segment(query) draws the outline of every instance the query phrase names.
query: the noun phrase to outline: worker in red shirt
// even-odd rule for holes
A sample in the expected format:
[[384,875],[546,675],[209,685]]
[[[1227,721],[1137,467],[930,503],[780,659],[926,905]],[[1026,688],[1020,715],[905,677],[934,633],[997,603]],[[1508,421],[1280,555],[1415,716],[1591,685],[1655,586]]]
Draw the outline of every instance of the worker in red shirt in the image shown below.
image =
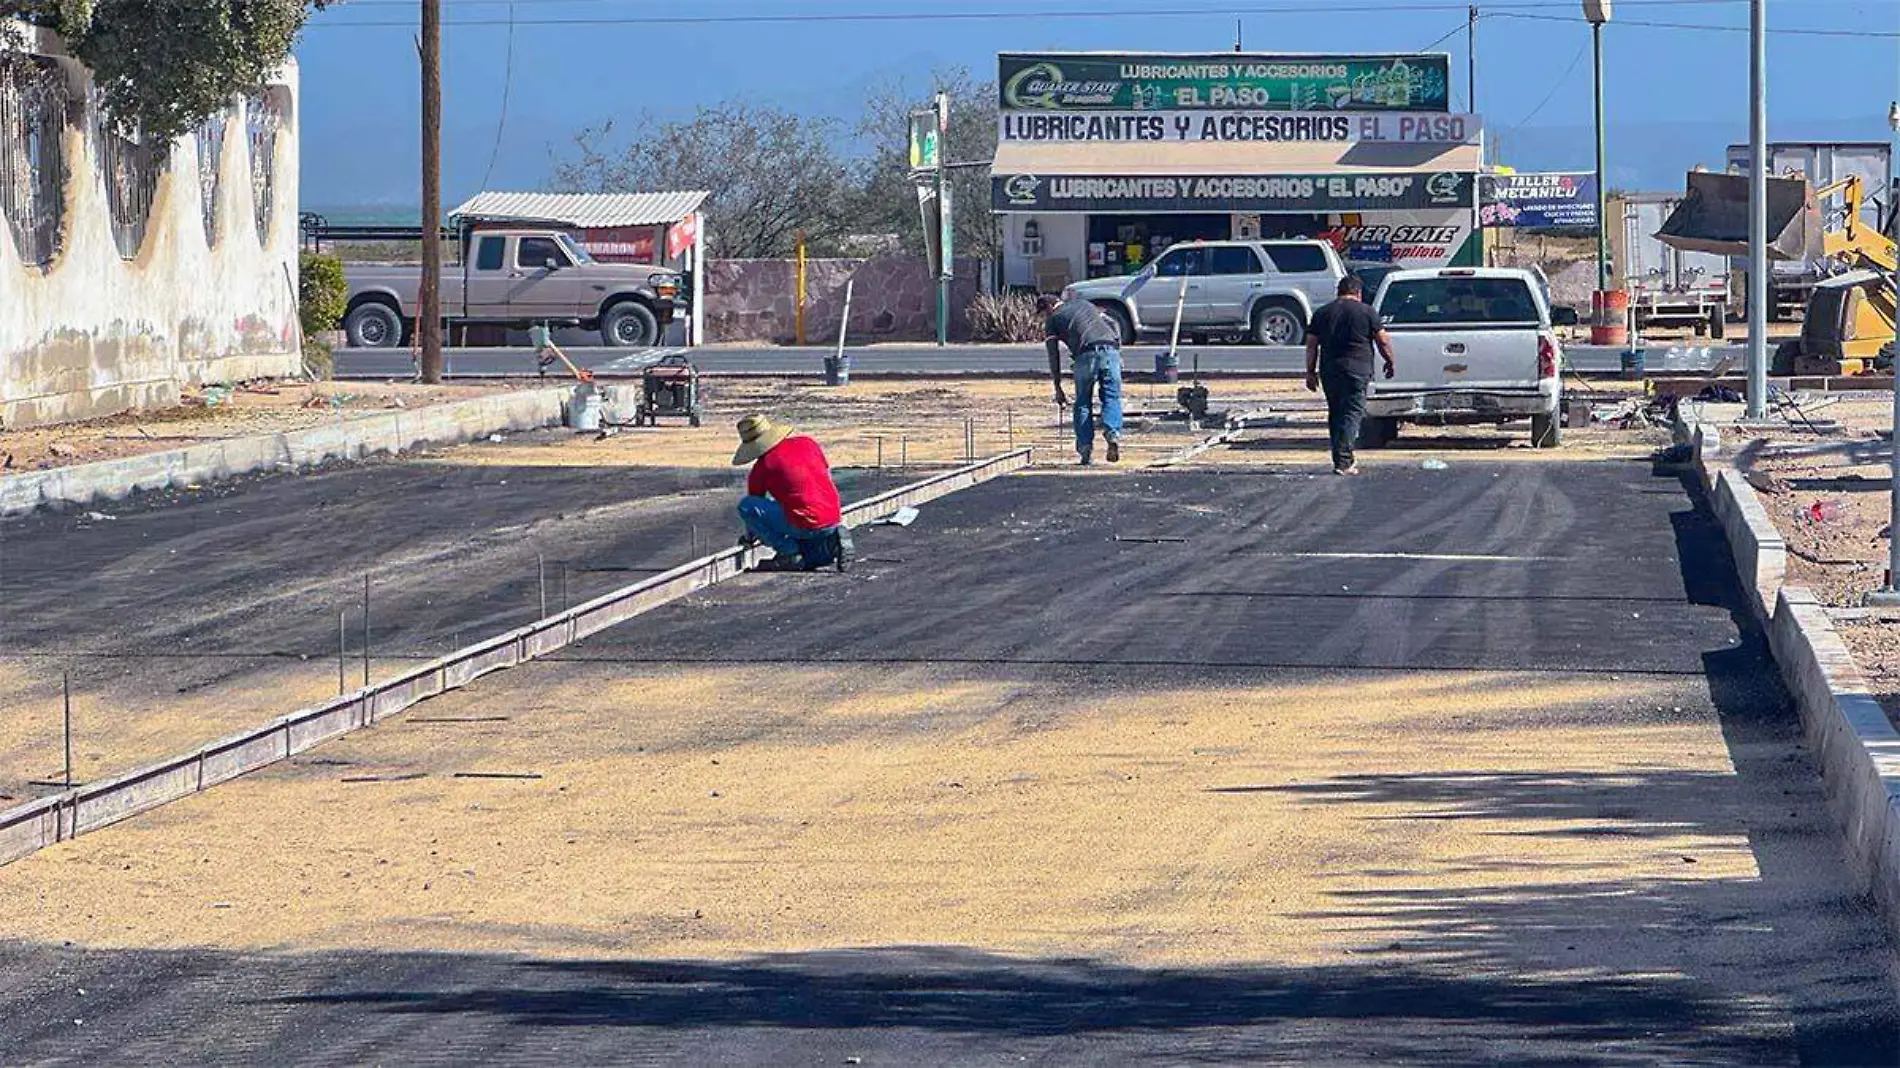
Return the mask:
[[762,543],[774,549],[777,556],[758,565],[760,570],[813,570],[834,564],[842,571],[852,542],[842,522],[840,499],[825,456],[818,442],[756,413],[738,421],[741,443],[732,460],[735,466],[751,463],[746,494],[737,509],[747,531],[741,543]]

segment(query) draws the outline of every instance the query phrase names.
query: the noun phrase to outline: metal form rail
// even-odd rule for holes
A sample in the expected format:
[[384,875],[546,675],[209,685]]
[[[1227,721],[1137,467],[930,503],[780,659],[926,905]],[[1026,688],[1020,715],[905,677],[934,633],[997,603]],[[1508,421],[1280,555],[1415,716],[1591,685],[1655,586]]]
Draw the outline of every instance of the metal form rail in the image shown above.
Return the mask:
[[[105,780],[80,786],[0,811],[0,865],[187,796],[308,750],[328,740],[374,724],[488,674],[542,657],[615,625],[745,572],[763,552],[759,547],[735,547],[702,557],[530,624],[477,643],[325,703],[283,716],[265,725],[209,743],[197,749]],[[887,491],[844,508],[846,525],[860,526],[1028,466],[1031,451],[1026,448],[1002,454]]]

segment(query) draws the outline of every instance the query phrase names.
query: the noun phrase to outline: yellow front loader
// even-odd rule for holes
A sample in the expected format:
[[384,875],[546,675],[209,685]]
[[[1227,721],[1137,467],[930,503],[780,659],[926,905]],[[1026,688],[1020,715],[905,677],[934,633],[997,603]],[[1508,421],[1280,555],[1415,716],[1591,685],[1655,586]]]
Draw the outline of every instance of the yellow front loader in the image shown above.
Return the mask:
[[[1895,325],[1895,293],[1892,282],[1897,255],[1895,242],[1861,219],[1865,189],[1857,176],[1812,190],[1804,178],[1769,177],[1767,199],[1769,259],[1823,262],[1829,273],[1814,288],[1806,303],[1800,337],[1777,346],[1769,369],[1772,374],[1860,374],[1890,364]],[[1688,176],[1687,195],[1657,233],[1658,240],[1675,248],[1741,258],[1748,255],[1748,176],[1693,171]],[[1827,210],[1827,203],[1838,196],[1842,204],[1838,213]]]

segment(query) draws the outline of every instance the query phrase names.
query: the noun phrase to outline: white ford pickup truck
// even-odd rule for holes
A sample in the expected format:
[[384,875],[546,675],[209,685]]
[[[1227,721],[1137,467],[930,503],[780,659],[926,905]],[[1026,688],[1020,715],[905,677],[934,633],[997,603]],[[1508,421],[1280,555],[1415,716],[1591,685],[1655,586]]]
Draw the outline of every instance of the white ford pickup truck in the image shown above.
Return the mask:
[[1561,357],[1548,300],[1535,274],[1515,268],[1448,268],[1395,271],[1384,279],[1375,301],[1392,341],[1396,375],[1390,379],[1375,376],[1369,388],[1362,445],[1379,448],[1395,438],[1401,421],[1439,425],[1500,424],[1529,418],[1533,446],[1554,447],[1560,443]]

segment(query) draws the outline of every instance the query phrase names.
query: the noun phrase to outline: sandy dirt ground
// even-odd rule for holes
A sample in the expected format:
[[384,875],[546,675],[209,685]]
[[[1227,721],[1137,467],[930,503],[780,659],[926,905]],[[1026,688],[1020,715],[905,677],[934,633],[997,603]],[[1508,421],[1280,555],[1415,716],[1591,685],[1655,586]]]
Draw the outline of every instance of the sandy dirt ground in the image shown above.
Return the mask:
[[[1812,418],[1838,424],[1819,434],[1800,429],[1774,432],[1742,447],[1739,462],[1789,546],[1788,582],[1813,589],[1824,604],[1843,609],[1859,607],[1865,594],[1884,585],[1889,556],[1890,480],[1887,444],[1876,433],[1892,427],[1892,394],[1878,391],[1867,395],[1845,394],[1831,403],[1805,405]],[[1838,629],[1876,689],[1889,716],[1900,723],[1900,619],[1844,617],[1837,620]]]
[[190,403],[169,409],[129,413],[76,423],[0,431],[0,475],[74,465],[184,447],[197,442],[299,430],[380,411],[429,405],[524,388],[508,383],[462,383],[434,386],[398,383],[260,382],[236,387],[193,391]]
[[[1497,804],[1519,785],[1588,768],[1597,787],[1612,794],[1664,774],[1716,782],[1735,773],[1712,720],[1590,723],[1600,709],[1653,710],[1681,699],[1669,683],[1458,674],[1376,679],[1230,680],[1133,667],[1067,683],[1033,673],[862,666],[716,667],[661,665],[534,666],[206,795],[0,871],[0,929],[98,945],[145,947],[356,948],[713,957],[855,945],[958,944],[1023,955],[1079,953],[1143,965],[1197,965],[1268,958],[1302,961],[1425,951],[1450,963],[1463,956],[1457,939],[1407,946],[1432,925],[1428,910],[1351,908],[1356,896],[1458,897],[1480,887],[1503,902],[1554,879],[1611,886],[1626,880],[1734,888],[1761,878],[1744,836],[1688,821],[1620,835],[1636,819]],[[1574,943],[1518,946],[1554,968],[1602,966]],[[1411,799],[1381,795],[1380,778],[1427,773],[1437,787]],[[1541,841],[1535,857],[1499,864],[1499,841]]]

